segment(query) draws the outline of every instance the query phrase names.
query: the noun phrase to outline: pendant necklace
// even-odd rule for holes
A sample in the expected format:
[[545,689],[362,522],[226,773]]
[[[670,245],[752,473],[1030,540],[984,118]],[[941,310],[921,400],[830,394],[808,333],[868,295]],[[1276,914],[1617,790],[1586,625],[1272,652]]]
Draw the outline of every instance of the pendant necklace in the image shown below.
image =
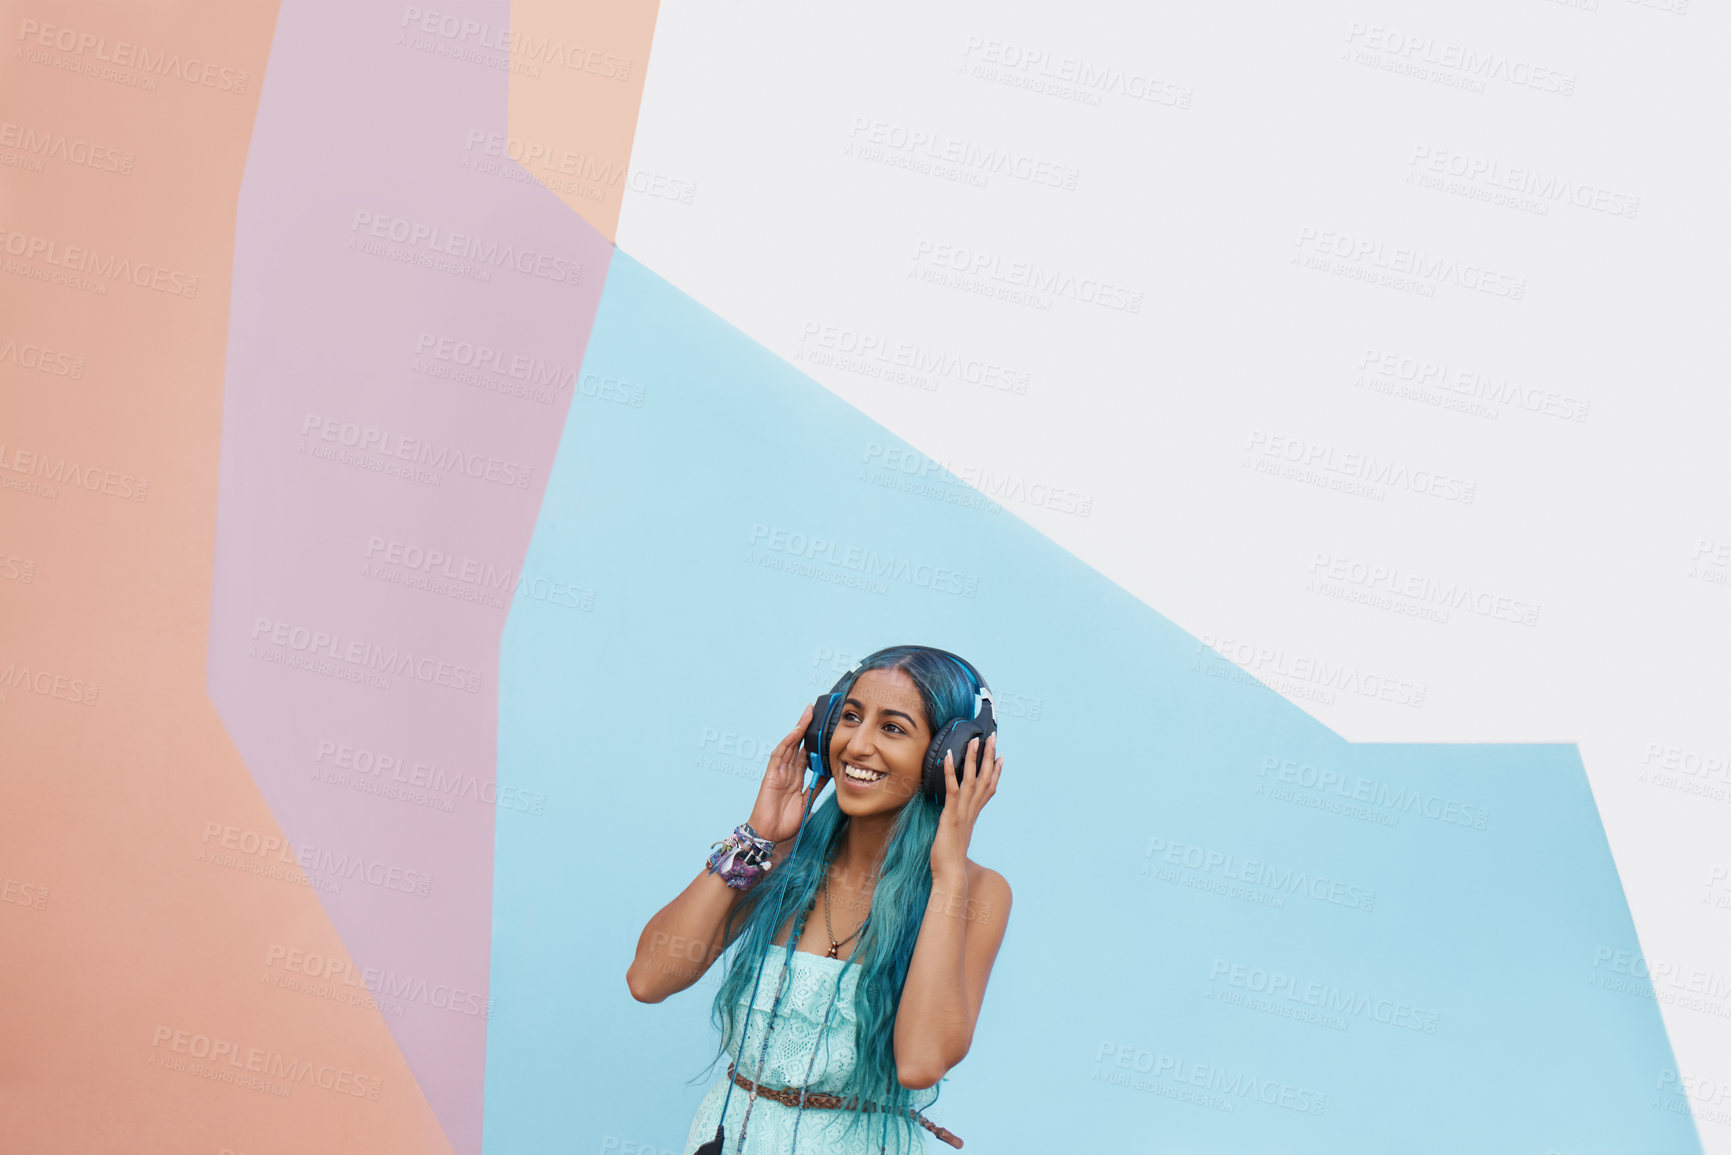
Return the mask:
[[828,872],[826,868],[823,881],[826,933],[830,940],[831,944],[826,957],[839,959],[839,951],[842,946],[859,934],[869,920],[870,915],[869,910],[865,919],[855,931],[842,940],[836,940],[833,934],[830,915],[830,897],[828,883]]

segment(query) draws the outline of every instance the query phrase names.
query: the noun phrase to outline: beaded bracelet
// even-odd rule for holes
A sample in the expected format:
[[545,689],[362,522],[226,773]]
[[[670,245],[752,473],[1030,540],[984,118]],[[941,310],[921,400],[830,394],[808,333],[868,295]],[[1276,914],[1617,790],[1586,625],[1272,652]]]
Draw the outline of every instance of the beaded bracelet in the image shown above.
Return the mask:
[[774,867],[771,855],[775,845],[773,841],[758,837],[749,823],[742,823],[726,838],[711,845],[716,848],[708,858],[707,872],[717,873],[730,888],[747,891]]

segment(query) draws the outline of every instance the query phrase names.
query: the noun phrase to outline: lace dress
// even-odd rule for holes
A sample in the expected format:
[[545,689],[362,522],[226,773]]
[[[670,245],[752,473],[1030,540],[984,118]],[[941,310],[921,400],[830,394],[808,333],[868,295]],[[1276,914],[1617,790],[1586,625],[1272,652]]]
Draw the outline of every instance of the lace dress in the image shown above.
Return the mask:
[[[796,950],[760,1076],[757,1072],[770,1007],[785,964],[783,947],[771,947],[765,960],[755,1006],[751,1010],[740,1071],[748,1077],[770,1088],[791,1087],[849,1095],[846,1083],[857,1061],[857,1025],[855,996],[862,967],[850,962]],[[886,1152],[924,1153],[926,1133],[911,1117],[888,1115],[875,1111],[865,1113],[850,1134],[846,1128],[857,1113],[843,1109],[798,1109],[760,1095],[752,1102],[743,1155],[877,1155],[882,1143]],[[724,1071],[699,1105],[682,1153],[688,1155],[713,1138],[730,1081]],[[727,1107],[725,1155],[735,1155],[750,1093],[736,1084]],[[729,1060],[738,1052],[737,1026],[750,996],[749,986],[736,1008],[735,1027],[724,1048]],[[922,1110],[938,1098],[937,1086],[912,1092],[911,1105]],[[821,1028],[832,997],[836,1000],[826,1033]]]

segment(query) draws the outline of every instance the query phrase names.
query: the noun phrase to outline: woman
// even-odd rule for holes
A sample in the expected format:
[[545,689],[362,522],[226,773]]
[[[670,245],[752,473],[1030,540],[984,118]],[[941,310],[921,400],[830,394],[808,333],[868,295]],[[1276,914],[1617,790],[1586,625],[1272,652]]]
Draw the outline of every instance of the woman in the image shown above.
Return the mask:
[[[989,690],[970,665],[945,650],[898,645],[868,656],[838,682],[821,717],[810,706],[770,756],[750,820],[721,843],[706,868],[644,928],[626,980],[635,999],[656,1003],[696,982],[723,951],[740,942],[711,1008],[731,1064],[698,1107],[683,1152],[802,1155],[924,1150],[923,1126],[959,1148],[960,1140],[917,1114],[937,1098],[936,1084],[969,1050],[991,968],[1005,931],[1012,893],[1003,876],[966,858],[974,824],[1001,775]],[[817,777],[806,790],[800,752],[803,736]],[[832,776],[836,794],[814,810],[812,803]],[[933,738],[945,738],[940,762]]]

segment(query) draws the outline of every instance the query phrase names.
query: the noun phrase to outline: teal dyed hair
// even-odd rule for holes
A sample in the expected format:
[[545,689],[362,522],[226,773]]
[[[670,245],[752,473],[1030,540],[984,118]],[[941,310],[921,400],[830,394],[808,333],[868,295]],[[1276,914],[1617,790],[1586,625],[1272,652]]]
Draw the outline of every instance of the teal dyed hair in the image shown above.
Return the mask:
[[[913,1093],[898,1082],[892,1042],[896,1013],[931,890],[930,852],[942,810],[941,801],[919,793],[900,808],[885,846],[867,924],[849,960],[861,966],[856,992],[857,1060],[850,1085],[842,1093],[889,1107],[885,1113],[850,1111],[849,1132],[864,1120],[882,1131],[884,1143],[895,1130],[894,1150],[918,1146],[918,1126],[905,1111],[914,1104]],[[783,924],[814,904],[827,864],[840,845],[848,823],[831,788],[804,820],[797,845],[787,858],[746,894],[729,915],[722,941],[740,927],[727,973],[713,1001],[711,1019],[722,1035],[715,1062],[725,1053],[736,1026],[736,1007],[756,990],[761,965],[769,949],[785,950],[784,965],[791,965],[794,940],[772,948],[772,940]],[[869,656],[842,689],[844,694],[867,669],[901,669],[914,681],[933,735],[953,718],[972,718],[977,684],[960,662],[927,647],[904,645],[883,649]],[[772,991],[756,1004],[767,1009]],[[837,993],[846,970],[838,967]]]

